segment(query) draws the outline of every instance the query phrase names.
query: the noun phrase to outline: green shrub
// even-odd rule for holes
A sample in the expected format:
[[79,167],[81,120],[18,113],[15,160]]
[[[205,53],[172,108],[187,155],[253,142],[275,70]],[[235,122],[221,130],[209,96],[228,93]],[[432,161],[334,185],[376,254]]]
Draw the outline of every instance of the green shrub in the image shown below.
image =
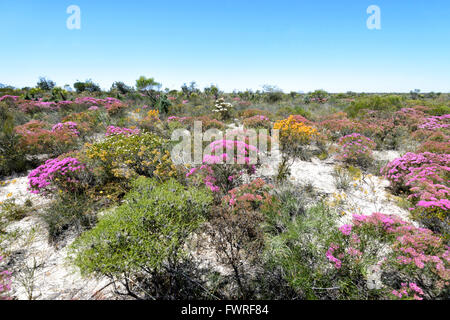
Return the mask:
[[23,219],[32,209],[32,204],[30,199],[26,200],[24,204],[17,204],[14,198],[12,198],[0,203],[0,219],[5,219],[8,221],[17,221]]
[[438,106],[435,106],[431,107],[431,109],[427,112],[430,114],[434,116],[441,116],[446,114],[450,114],[450,106],[442,105]]
[[348,106],[345,110],[350,117],[354,118],[363,110],[395,111],[400,109],[402,106],[402,97],[394,95],[384,96],[374,95],[372,96],[364,97],[352,102],[350,106]]
[[350,174],[346,168],[342,166],[336,165],[333,169],[332,175],[334,184],[337,190],[347,191],[350,187],[352,179]]
[[83,194],[67,193],[61,193],[56,198],[54,202],[41,214],[48,231],[48,235],[50,243],[55,243],[62,239],[67,231],[73,230],[79,234],[83,231],[91,227],[95,224],[97,219],[93,202],[88,197]]
[[[297,215],[286,224],[283,232],[269,236],[266,246],[266,254],[268,261],[268,265],[274,269],[281,268],[284,275],[291,287],[295,289],[302,298],[312,299],[323,298],[328,296],[334,294],[333,290],[323,290],[314,288],[332,288],[336,284],[328,272],[327,267],[330,264],[325,256],[325,252],[329,243],[331,243],[336,234],[335,230],[336,228],[337,214],[330,210],[324,204],[319,204],[309,209],[301,215]],[[282,214],[289,214],[287,211]]]
[[20,138],[14,131],[14,118],[5,106],[0,106],[0,177],[3,176],[9,175],[15,172],[19,173],[25,170],[27,166],[26,155],[22,148],[20,146]]
[[[155,179],[141,177],[134,181],[132,191],[125,197],[125,203],[115,211],[102,217],[96,227],[82,235],[73,245],[72,260],[80,269],[83,274],[90,274],[107,276],[116,281],[122,281],[131,295],[148,297],[148,292],[152,291],[152,285],[163,272],[173,272],[182,261],[184,253],[184,246],[189,236],[205,219],[212,201],[212,196],[204,189],[192,188],[186,189],[173,179],[159,185]],[[129,284],[130,280],[136,283],[141,283],[147,290],[132,289]]]

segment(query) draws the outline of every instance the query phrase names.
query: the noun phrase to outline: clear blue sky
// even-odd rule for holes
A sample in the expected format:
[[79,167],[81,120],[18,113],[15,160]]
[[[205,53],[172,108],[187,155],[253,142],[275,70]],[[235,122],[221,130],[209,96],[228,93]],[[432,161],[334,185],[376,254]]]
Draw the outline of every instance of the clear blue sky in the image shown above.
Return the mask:
[[[140,75],[153,77],[165,87],[178,88],[185,82],[196,81],[200,88],[214,83],[227,92],[236,89],[257,89],[266,84],[276,85],[286,91],[324,89],[331,92],[359,91],[374,92],[408,91],[413,90],[450,92],[450,0],[319,0],[313,1],[291,0],[219,0],[148,1],[140,0],[70,0],[0,0],[0,83],[22,86],[34,86],[40,76],[47,76],[61,86],[90,78],[106,89],[114,82],[120,80],[132,86]],[[67,7],[73,4],[81,8],[81,30],[70,30],[66,28]],[[381,30],[370,30],[365,26],[369,15],[365,12],[369,5],[378,5],[381,10]]]

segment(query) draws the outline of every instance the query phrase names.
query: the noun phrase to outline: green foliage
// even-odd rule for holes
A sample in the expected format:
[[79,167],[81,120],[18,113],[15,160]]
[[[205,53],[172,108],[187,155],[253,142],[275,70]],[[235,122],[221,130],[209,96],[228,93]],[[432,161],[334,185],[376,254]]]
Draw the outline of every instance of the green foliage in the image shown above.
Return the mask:
[[283,98],[283,91],[277,87],[275,86],[268,85],[264,85],[263,87],[264,91],[264,99],[269,103],[276,103],[282,100]]
[[14,118],[12,114],[4,105],[0,105],[0,176],[4,176],[9,175],[15,172],[21,172],[25,170],[27,165],[26,156],[23,150],[20,146],[20,138],[14,131]]
[[97,92],[101,92],[101,89],[99,85],[94,83],[93,81],[89,79],[84,82],[80,82],[80,81],[77,82],[73,85],[77,93],[87,92],[92,93]]
[[155,105],[155,107],[159,110],[160,114],[167,114],[170,106],[172,105],[165,94],[160,95],[160,96]]
[[46,225],[48,232],[49,241],[54,243],[62,239],[66,231],[73,230],[78,233],[80,233],[84,230],[93,226],[96,221],[95,207],[93,203],[86,195],[78,193],[60,193],[51,204],[44,212],[42,215],[43,220]]
[[53,81],[44,77],[40,77],[38,82],[36,86],[38,88],[44,91],[49,91],[53,89],[56,85],[57,84]]
[[323,99],[327,98],[329,94],[324,90],[315,90],[315,91],[309,94],[310,98],[321,99]]
[[121,94],[125,94],[129,93],[133,91],[133,88],[132,88],[128,86],[123,82],[119,81],[117,81],[112,84],[111,91],[115,91]]
[[332,177],[333,175],[334,184],[337,190],[347,191],[350,187],[351,179],[352,181],[350,174],[345,167],[341,166],[336,166],[333,168]]
[[59,87],[54,87],[51,92],[52,92],[52,95],[51,100],[56,101],[66,101],[68,97],[68,92],[65,90]]
[[446,105],[437,105],[439,106],[434,106],[427,112],[431,115],[435,116],[439,116],[447,114],[450,114],[450,106]]
[[132,191],[126,196],[125,203],[115,211],[102,217],[96,227],[82,235],[73,245],[73,261],[80,269],[83,274],[93,274],[117,277],[133,277],[146,271],[149,276],[152,272],[161,270],[166,262],[175,263],[183,256],[183,246],[191,233],[195,231],[206,216],[212,201],[212,196],[205,189],[191,188],[186,189],[173,179],[163,184],[158,184],[156,180],[140,177],[134,182]]
[[136,80],[136,88],[141,91],[150,91],[155,89],[159,89],[161,86],[161,84],[155,81],[154,78],[146,78],[145,76],[141,76],[140,78]]
[[[291,203],[288,208],[280,213],[285,216],[285,223],[283,227],[283,232],[269,235],[266,245],[265,255],[268,262],[268,266],[274,268],[281,268],[284,275],[289,284],[304,298],[314,299],[325,297],[333,291],[314,289],[335,287],[333,276],[326,271],[329,263],[325,255],[328,246],[336,236],[336,228],[337,214],[330,210],[323,204],[319,204],[300,214],[294,214],[291,210],[298,211],[291,201],[286,203]],[[346,280],[351,282],[351,278]],[[290,215],[294,216],[291,220]],[[286,200],[291,199],[288,196]]]
[[399,110],[402,106],[402,97],[395,95],[384,96],[376,95],[366,97],[357,99],[357,100],[352,102],[350,106],[348,106],[345,110],[350,117],[355,117],[363,110],[368,110],[391,111],[395,111]]
[[23,204],[17,204],[14,198],[12,198],[0,203],[0,220],[13,221],[17,221],[23,219],[32,209],[32,204],[30,200],[27,201]]

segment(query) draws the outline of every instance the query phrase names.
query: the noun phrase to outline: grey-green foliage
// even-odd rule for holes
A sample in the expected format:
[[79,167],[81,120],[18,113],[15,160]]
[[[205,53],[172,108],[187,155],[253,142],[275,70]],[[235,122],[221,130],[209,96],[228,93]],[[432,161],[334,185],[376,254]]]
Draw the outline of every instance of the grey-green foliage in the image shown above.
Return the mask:
[[336,213],[328,209],[324,204],[320,203],[319,204],[306,210],[303,214],[297,215],[283,228],[284,232],[270,236],[267,242],[266,249],[266,258],[268,262],[274,269],[278,268],[293,289],[297,291],[301,297],[309,299],[323,298],[322,294],[333,293],[326,290],[316,289],[314,288],[326,288],[333,287],[334,283],[332,279],[333,270],[329,270],[330,263],[327,259],[325,254],[329,245],[336,236],[336,225],[337,217]]
[[106,275],[120,280],[123,276],[132,277],[142,272],[150,274],[160,271],[165,264],[174,265],[183,256],[183,247],[188,237],[200,224],[205,219],[212,201],[212,195],[206,189],[186,188],[173,179],[159,185],[156,180],[140,177],[133,184],[133,188],[125,198],[125,202],[115,211],[102,217],[96,227],[86,232],[74,243],[71,257],[82,273],[87,274]]
[[9,175],[15,172],[21,172],[26,169],[27,161],[24,152],[20,147],[19,137],[14,130],[14,115],[10,111],[5,104],[0,104],[0,176]]

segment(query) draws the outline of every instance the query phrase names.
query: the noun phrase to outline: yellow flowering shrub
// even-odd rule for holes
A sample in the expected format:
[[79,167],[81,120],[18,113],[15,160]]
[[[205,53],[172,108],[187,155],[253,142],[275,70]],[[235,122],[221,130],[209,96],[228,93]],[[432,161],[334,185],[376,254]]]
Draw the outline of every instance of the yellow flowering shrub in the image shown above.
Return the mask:
[[313,138],[318,135],[317,129],[311,126],[305,124],[296,120],[292,114],[286,119],[277,121],[274,125],[273,129],[280,130],[279,136],[280,134],[281,143],[285,142],[288,143],[293,143],[306,144],[310,143]]
[[296,158],[300,158],[303,160],[309,159],[309,151],[304,147],[311,143],[318,134],[317,130],[313,127],[305,124],[299,121],[291,114],[287,119],[276,121],[273,127],[274,130],[279,130],[279,135],[280,149],[283,155],[282,160],[278,167],[278,171],[276,179],[278,181],[283,181],[290,176],[290,168],[292,164],[292,160]]
[[148,121],[152,121],[150,120],[156,121],[160,121],[159,116],[159,110],[150,110],[147,112],[147,116],[144,118]]
[[150,132],[157,133],[160,135],[162,129],[159,110],[154,110],[152,109],[147,112],[145,117],[143,118],[138,122],[140,127],[145,130]]
[[172,162],[169,151],[165,147],[166,143],[163,139],[150,133],[145,133],[138,135],[117,135],[106,137],[106,139],[100,142],[85,145],[85,152],[87,157],[103,169],[108,178],[118,178],[131,179],[138,175],[142,175],[150,177],[156,177],[163,180],[176,176],[176,168]]

